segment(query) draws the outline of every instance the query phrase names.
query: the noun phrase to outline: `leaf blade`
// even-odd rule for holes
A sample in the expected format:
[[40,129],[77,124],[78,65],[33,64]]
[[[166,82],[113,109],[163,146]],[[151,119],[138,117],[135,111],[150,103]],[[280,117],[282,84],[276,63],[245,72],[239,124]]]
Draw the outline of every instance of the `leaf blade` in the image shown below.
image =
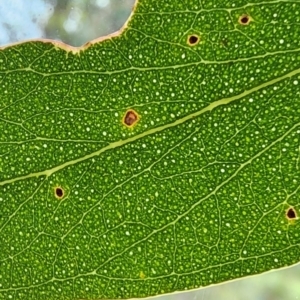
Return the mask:
[[[230,8],[229,2],[218,9],[211,7],[194,8],[195,3],[145,1],[138,3],[135,14],[121,35],[94,45],[76,54],[62,50],[51,44],[34,42],[17,45],[2,52],[8,63],[1,66],[2,83],[1,116],[3,132],[1,139],[2,156],[1,189],[3,220],[1,225],[3,284],[1,293],[8,296],[19,292],[38,300],[43,295],[49,299],[139,297],[193,288],[262,272],[299,261],[298,219],[291,223],[285,216],[288,206],[298,207],[299,172],[297,154],[299,150],[299,54],[297,40],[292,42],[292,36],[298,34],[299,28],[292,27],[292,35],[282,35],[290,24],[284,25],[271,35],[265,23],[273,22],[275,11],[287,11],[287,17],[296,17],[291,14],[298,2],[251,4],[241,1],[241,8]],[[140,116],[136,126],[128,128],[121,122],[128,109],[134,109]],[[187,45],[190,28],[194,28],[201,40],[194,48]],[[246,11],[253,20],[246,26],[238,25],[239,16]],[[61,187],[64,196],[58,201],[54,191]],[[153,30],[147,24],[156,20],[159,30]],[[183,14],[181,5],[189,5],[189,12]],[[155,5],[161,5],[158,13],[152,12]],[[32,49],[38,49],[37,56],[32,58]],[[16,78],[21,83],[14,89]],[[274,47],[268,42],[277,40]],[[259,45],[262,38],[265,46]]]

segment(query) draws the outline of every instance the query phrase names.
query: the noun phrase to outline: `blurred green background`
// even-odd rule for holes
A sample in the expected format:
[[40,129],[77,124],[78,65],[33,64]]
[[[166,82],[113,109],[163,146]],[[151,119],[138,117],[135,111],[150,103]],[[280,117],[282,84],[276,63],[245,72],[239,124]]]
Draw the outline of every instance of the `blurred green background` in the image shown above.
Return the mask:
[[[18,0],[0,0],[0,46],[7,45],[14,42],[37,38],[44,38],[60,40],[70,45],[78,46],[82,45],[91,40],[116,31],[121,28],[128,18],[132,10],[134,4],[134,0]],[[174,294],[161,296],[156,298],[158,300],[185,300],[189,299],[198,300],[228,300],[226,299],[235,300],[285,300],[300,299],[300,265],[292,267],[222,284],[218,286],[214,286],[195,291]]]

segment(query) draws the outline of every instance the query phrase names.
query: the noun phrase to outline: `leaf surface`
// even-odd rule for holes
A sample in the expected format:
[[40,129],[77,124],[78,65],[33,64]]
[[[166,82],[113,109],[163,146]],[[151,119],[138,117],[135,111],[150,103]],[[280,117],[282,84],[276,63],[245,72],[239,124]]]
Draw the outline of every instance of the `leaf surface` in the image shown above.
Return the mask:
[[57,43],[34,41],[11,46],[0,50],[0,299],[100,299],[142,297],[202,287],[294,264],[300,261],[299,245],[300,131],[300,32],[300,1],[245,1],[139,0],[133,14],[121,34],[88,45],[79,52],[61,48]]

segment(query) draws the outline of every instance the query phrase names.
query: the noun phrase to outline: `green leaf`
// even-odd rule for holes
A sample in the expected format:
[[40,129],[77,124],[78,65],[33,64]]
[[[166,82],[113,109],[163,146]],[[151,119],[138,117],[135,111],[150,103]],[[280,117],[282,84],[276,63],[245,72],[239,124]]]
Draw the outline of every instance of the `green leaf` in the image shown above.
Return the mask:
[[0,275],[0,299],[100,299],[141,297],[202,287],[294,264],[300,261],[299,206],[300,172],[299,168],[300,150],[300,46],[300,1],[221,1],[139,0],[129,22],[121,34],[88,45],[79,51],[54,43],[38,41],[14,45],[0,51]]

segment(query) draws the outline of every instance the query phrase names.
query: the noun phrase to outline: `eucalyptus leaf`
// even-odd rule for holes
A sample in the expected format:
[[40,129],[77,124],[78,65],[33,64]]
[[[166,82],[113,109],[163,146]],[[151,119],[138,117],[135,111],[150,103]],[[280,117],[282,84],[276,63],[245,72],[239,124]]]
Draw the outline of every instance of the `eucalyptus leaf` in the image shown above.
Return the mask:
[[79,49],[49,41],[33,41],[9,46],[0,50],[0,299],[103,299],[143,297],[198,288],[268,271],[297,263],[300,259],[299,208],[300,164],[300,1],[254,1],[139,0],[128,22],[119,33],[90,43]]

